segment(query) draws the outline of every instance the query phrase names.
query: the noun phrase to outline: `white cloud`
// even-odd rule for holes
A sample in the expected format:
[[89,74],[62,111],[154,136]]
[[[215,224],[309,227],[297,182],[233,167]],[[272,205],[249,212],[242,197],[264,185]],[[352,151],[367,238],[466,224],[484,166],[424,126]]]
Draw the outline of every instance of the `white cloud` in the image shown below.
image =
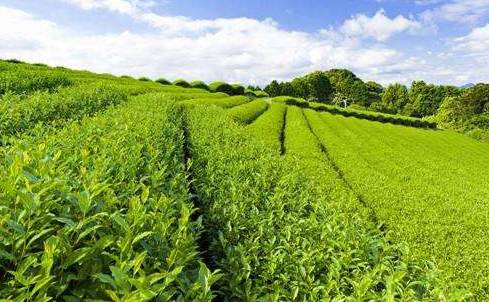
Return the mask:
[[[396,81],[407,83],[414,79],[423,79],[435,82],[453,82],[456,76],[471,78],[482,76],[482,72],[473,76],[466,71],[465,66],[459,66],[436,57],[431,63],[415,57],[408,57],[397,50],[380,45],[369,45],[356,38],[346,37],[339,30],[329,29],[317,34],[282,29],[272,19],[258,20],[247,18],[196,20],[183,17],[161,16],[153,13],[136,2],[131,2],[136,9],[116,5],[120,1],[102,3],[114,4],[110,7],[99,7],[100,1],[76,0],[78,5],[87,9],[105,9],[129,15],[136,20],[160,29],[146,33],[136,33],[129,30],[120,33],[100,34],[82,34],[25,12],[0,6],[0,58],[17,58],[32,62],[39,62],[95,71],[140,76],[195,79],[201,79],[205,81],[220,80],[263,85],[273,79],[286,80],[316,69],[349,68],[366,80],[375,80],[385,83]],[[451,66],[441,68],[436,66]]]
[[404,16],[400,15],[392,19],[385,15],[385,10],[379,10],[374,16],[370,17],[363,14],[359,14],[348,20],[346,20],[340,29],[341,32],[349,36],[360,37],[369,37],[381,41],[385,41],[393,35],[399,33],[407,31],[412,31],[421,28],[421,24],[415,20],[406,18]]
[[444,1],[445,0],[415,0],[415,3],[418,5],[431,5],[440,3]]
[[[273,79],[288,79],[312,70],[336,67],[346,67],[361,71],[377,65],[387,65],[399,59],[400,55],[396,51],[377,46],[360,48],[354,44],[349,45],[326,39],[322,36],[302,32],[282,30],[273,20],[267,19],[262,21],[246,18],[203,20],[195,20],[182,17],[166,17],[153,14],[155,20],[153,25],[161,29],[155,33],[141,34],[128,31],[116,34],[82,35],[15,9],[0,8],[0,57],[11,57],[97,71],[142,76],[196,79],[210,80],[223,79],[227,81],[264,84]],[[90,1],[86,1],[83,7],[93,7]],[[152,13],[146,12],[138,16],[147,16]],[[20,37],[13,45],[14,37]]]
[[136,15],[140,13],[141,9],[149,7],[155,4],[151,1],[120,0],[61,0],[67,3],[75,5],[85,10],[100,9],[108,9],[108,10],[124,14],[132,15]]
[[475,28],[467,35],[462,37],[457,38],[454,40],[455,44],[454,49],[472,53],[477,52],[489,52],[489,23],[484,26]]
[[489,0],[452,0],[447,3],[441,5],[433,9],[425,11],[421,14],[421,18],[426,22],[436,23],[438,20],[465,23],[473,23],[478,21],[489,13]]
[[[18,10],[0,6],[0,51],[11,50],[25,50],[30,51],[47,46],[45,37],[52,37],[57,33],[56,24],[49,21],[38,19],[25,12]],[[27,40],[26,37],[30,37]]]

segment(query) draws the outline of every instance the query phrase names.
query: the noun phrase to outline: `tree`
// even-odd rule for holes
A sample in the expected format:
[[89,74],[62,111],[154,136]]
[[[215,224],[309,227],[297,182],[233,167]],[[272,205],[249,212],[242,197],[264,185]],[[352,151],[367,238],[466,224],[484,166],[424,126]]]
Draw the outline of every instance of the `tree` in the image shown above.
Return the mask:
[[489,113],[489,84],[478,84],[473,87],[464,93],[461,98],[463,103],[467,108],[468,112],[474,114]]
[[295,78],[291,83],[293,91],[293,95],[291,96],[300,97],[306,99],[308,99],[309,93],[309,89],[308,84],[305,78],[306,77],[298,77],[300,78]]
[[329,71],[328,70],[327,75],[331,84],[333,88],[333,98],[338,99],[337,94],[342,96],[340,98],[346,98],[348,102],[360,105],[364,107],[369,107],[370,103],[369,95],[367,85],[352,72],[348,70],[344,69],[333,69]]
[[305,76],[305,81],[308,92],[308,99],[317,101],[322,102],[327,102],[330,98],[332,91],[332,86],[330,82],[326,72],[320,71],[315,71]]
[[[489,84],[478,84],[471,88],[463,90],[463,94],[459,91],[455,93],[455,96],[449,96],[445,98],[438,111],[436,118],[439,123],[443,125],[458,128],[466,126],[472,127],[469,125],[463,125],[466,123],[478,123],[480,119],[485,120],[489,114]],[[483,125],[485,128],[485,121]]]
[[290,82],[282,82],[279,84],[280,88],[280,95],[291,96],[296,96],[295,90]]
[[281,88],[279,84],[276,80],[273,80],[270,84],[266,86],[264,90],[272,97],[279,96],[281,91]]
[[413,81],[409,93],[409,103],[404,110],[404,114],[416,117],[422,117],[434,115],[438,110],[441,104],[446,97],[455,96],[459,94],[459,90],[453,86],[436,86],[432,84],[427,84],[423,81]]
[[258,86],[249,85],[245,88],[248,90],[255,91],[261,91],[262,89]]
[[381,101],[381,97],[384,90],[384,87],[380,84],[373,81],[368,81],[366,84],[367,88],[369,101],[370,105]]
[[392,84],[388,86],[385,90],[382,95],[382,103],[385,108],[391,113],[400,113],[408,101],[408,91],[405,85],[400,84],[396,83],[397,84]]

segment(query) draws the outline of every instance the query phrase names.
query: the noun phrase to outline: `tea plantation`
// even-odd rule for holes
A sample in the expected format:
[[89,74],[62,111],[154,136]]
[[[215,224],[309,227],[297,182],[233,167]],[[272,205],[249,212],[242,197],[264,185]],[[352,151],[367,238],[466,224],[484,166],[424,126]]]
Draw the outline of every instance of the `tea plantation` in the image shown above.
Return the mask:
[[286,98],[269,98],[263,93],[246,93],[244,87],[216,81],[208,85],[200,81],[137,79],[0,60],[0,301],[466,301],[489,300],[489,206],[489,145],[450,131],[437,130],[435,123],[389,115],[340,109]]

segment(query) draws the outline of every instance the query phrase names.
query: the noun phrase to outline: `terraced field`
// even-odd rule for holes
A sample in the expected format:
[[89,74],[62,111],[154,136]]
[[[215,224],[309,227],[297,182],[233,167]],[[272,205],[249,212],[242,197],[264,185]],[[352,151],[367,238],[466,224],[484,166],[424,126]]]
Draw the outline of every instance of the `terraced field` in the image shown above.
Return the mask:
[[264,98],[252,98],[172,85],[167,81],[153,82],[30,65],[0,62],[0,270],[0,300],[5,301],[408,301],[452,301],[487,298],[488,249],[484,239],[487,229],[489,146],[454,133],[424,128],[427,124],[414,120],[396,122],[396,117],[370,117],[365,113],[346,118],[344,111],[322,112],[318,108]]

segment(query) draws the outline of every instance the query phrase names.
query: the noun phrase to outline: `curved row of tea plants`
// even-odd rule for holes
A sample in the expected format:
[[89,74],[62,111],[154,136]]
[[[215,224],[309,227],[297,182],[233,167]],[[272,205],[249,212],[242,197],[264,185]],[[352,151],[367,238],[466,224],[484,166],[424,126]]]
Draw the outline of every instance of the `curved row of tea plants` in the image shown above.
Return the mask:
[[285,123],[287,108],[284,104],[276,103],[272,103],[269,110],[268,110],[256,119],[253,123],[248,126],[247,130],[254,135],[266,145],[270,149],[274,151],[278,154],[284,153],[284,148],[283,144],[285,128]]
[[249,124],[255,120],[267,110],[269,106],[269,103],[262,99],[256,99],[256,100],[234,107],[228,110],[227,113],[231,118],[243,124]]
[[183,105],[213,105],[224,108],[229,108],[241,105],[249,102],[251,100],[247,97],[243,96],[221,97],[220,98],[220,94],[217,94],[218,97],[210,98],[204,95],[200,97],[202,98],[189,99],[182,102]]
[[54,135],[39,137],[28,137],[14,145],[1,149],[0,164],[0,298],[18,301],[45,301],[54,300],[77,301],[95,300],[132,301],[209,301],[213,298],[210,287],[218,276],[213,274],[199,261],[197,239],[201,230],[200,220],[192,221],[193,206],[190,202],[183,153],[182,109],[158,94],[135,97],[125,105],[110,110],[104,114],[74,122]]

